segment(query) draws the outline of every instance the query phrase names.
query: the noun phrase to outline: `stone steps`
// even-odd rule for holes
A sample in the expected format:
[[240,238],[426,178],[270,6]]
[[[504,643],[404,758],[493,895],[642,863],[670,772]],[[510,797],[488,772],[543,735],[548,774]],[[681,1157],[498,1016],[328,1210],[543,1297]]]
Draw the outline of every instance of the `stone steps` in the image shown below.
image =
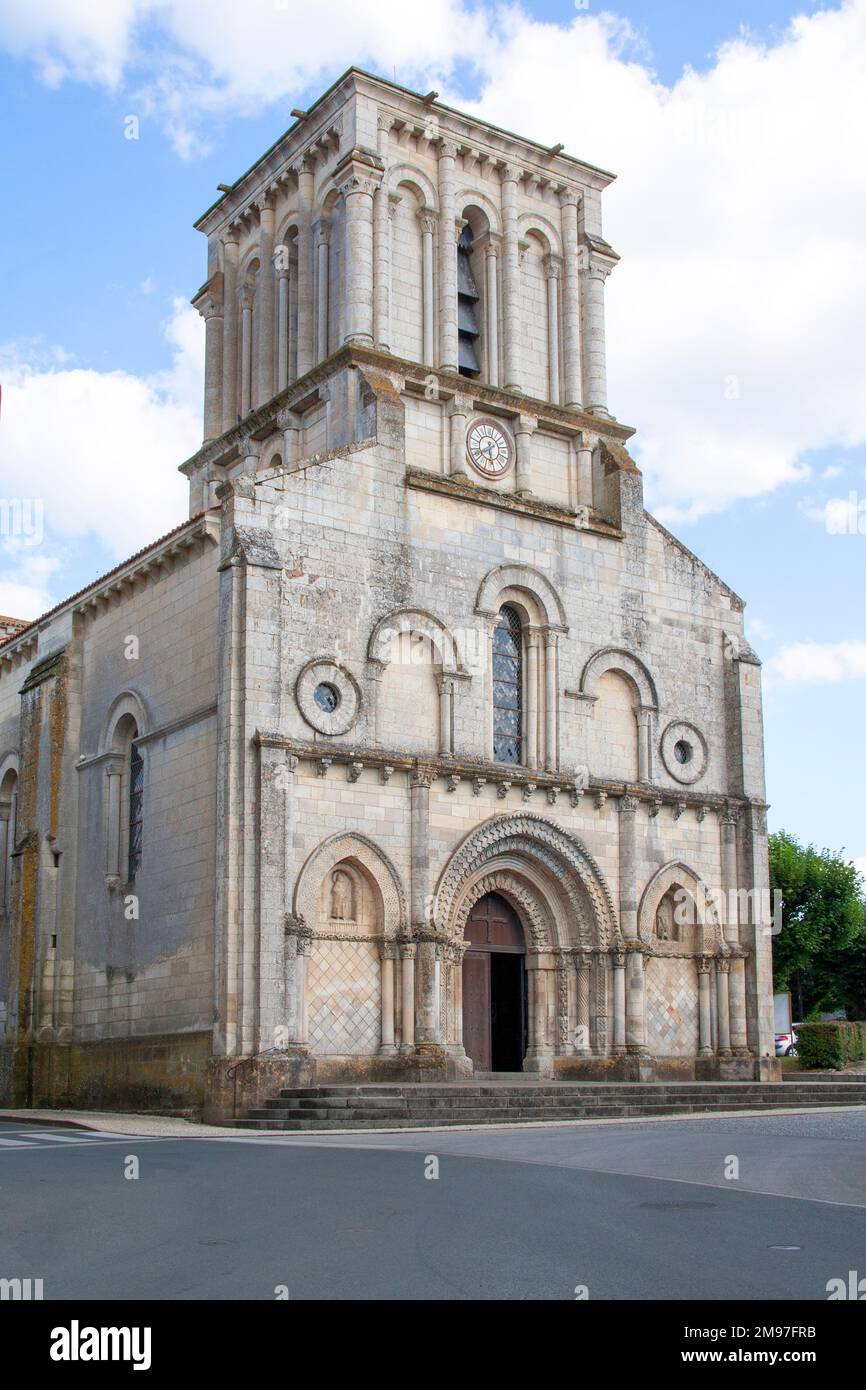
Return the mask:
[[730,1110],[759,1112],[796,1107],[820,1108],[866,1103],[866,1082],[826,1082],[612,1083],[595,1082],[527,1083],[473,1081],[447,1084],[332,1085],[285,1090],[235,1123],[245,1129],[289,1131],[427,1127],[450,1125],[517,1124],[528,1122],[651,1117]]

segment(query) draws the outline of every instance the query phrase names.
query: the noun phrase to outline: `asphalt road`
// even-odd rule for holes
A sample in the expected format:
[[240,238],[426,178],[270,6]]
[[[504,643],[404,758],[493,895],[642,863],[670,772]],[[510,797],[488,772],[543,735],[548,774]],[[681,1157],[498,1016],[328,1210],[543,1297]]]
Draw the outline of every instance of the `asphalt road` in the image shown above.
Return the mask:
[[[291,1299],[463,1299],[570,1300],[584,1284],[591,1300],[662,1299],[826,1300],[827,1280],[866,1270],[866,1112],[390,1135],[305,1137],[136,1138],[0,1121],[0,1278],[43,1278],[45,1299],[271,1299],[285,1285]],[[131,1155],[138,1159],[138,1179],[124,1177]],[[438,1158],[438,1179],[427,1178],[430,1154]],[[740,1177],[728,1178],[735,1157]]]

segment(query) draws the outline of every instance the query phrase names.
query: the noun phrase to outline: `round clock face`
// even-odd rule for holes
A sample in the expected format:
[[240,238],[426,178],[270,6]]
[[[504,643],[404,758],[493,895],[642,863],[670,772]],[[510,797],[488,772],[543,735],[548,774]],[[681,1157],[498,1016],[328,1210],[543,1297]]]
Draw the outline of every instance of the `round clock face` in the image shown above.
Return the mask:
[[500,478],[506,473],[512,462],[512,446],[506,432],[492,419],[481,419],[471,425],[467,434],[467,450],[470,461],[480,474],[489,478]]

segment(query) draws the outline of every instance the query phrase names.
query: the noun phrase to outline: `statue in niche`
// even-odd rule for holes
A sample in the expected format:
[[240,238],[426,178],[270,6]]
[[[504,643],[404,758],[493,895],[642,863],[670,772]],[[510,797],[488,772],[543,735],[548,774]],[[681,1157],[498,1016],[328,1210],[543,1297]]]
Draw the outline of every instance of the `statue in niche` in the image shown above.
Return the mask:
[[658,941],[671,942],[679,940],[679,929],[675,918],[673,902],[669,894],[662,899],[657,910],[655,928]]
[[332,878],[330,900],[330,917],[334,920],[355,920],[353,883],[349,875],[345,872],[338,869],[334,871]]

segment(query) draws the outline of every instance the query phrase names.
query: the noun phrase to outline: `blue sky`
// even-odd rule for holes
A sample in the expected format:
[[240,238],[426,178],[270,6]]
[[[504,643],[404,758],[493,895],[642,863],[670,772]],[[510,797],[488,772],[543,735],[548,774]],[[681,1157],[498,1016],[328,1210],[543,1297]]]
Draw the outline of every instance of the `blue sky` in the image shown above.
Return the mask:
[[[191,223],[214,199],[217,182],[233,180],[351,60],[412,86],[436,85],[444,98],[619,172],[607,199],[606,232],[624,258],[608,286],[610,399],[617,416],[638,428],[633,450],[645,473],[648,502],[681,538],[748,601],[748,632],[764,660],[770,823],[866,861],[866,832],[859,793],[866,771],[861,713],[866,689],[866,628],[862,602],[866,530],[866,407],[863,399],[866,280],[862,231],[866,209],[866,3],[676,3],[672,0],[584,6],[549,0],[504,8],[461,2],[301,5],[294,0],[188,0],[46,1],[35,8],[0,0],[0,173],[6,193],[0,350],[4,391],[0,438],[1,495],[44,498],[44,535],[38,545],[0,535],[0,610],[32,617],[182,518],[185,493],[173,469],[196,446],[199,424],[200,324],[186,305],[205,275],[204,242]],[[832,533],[853,494],[854,534]],[[138,120],[138,139],[124,138],[129,115]]]

